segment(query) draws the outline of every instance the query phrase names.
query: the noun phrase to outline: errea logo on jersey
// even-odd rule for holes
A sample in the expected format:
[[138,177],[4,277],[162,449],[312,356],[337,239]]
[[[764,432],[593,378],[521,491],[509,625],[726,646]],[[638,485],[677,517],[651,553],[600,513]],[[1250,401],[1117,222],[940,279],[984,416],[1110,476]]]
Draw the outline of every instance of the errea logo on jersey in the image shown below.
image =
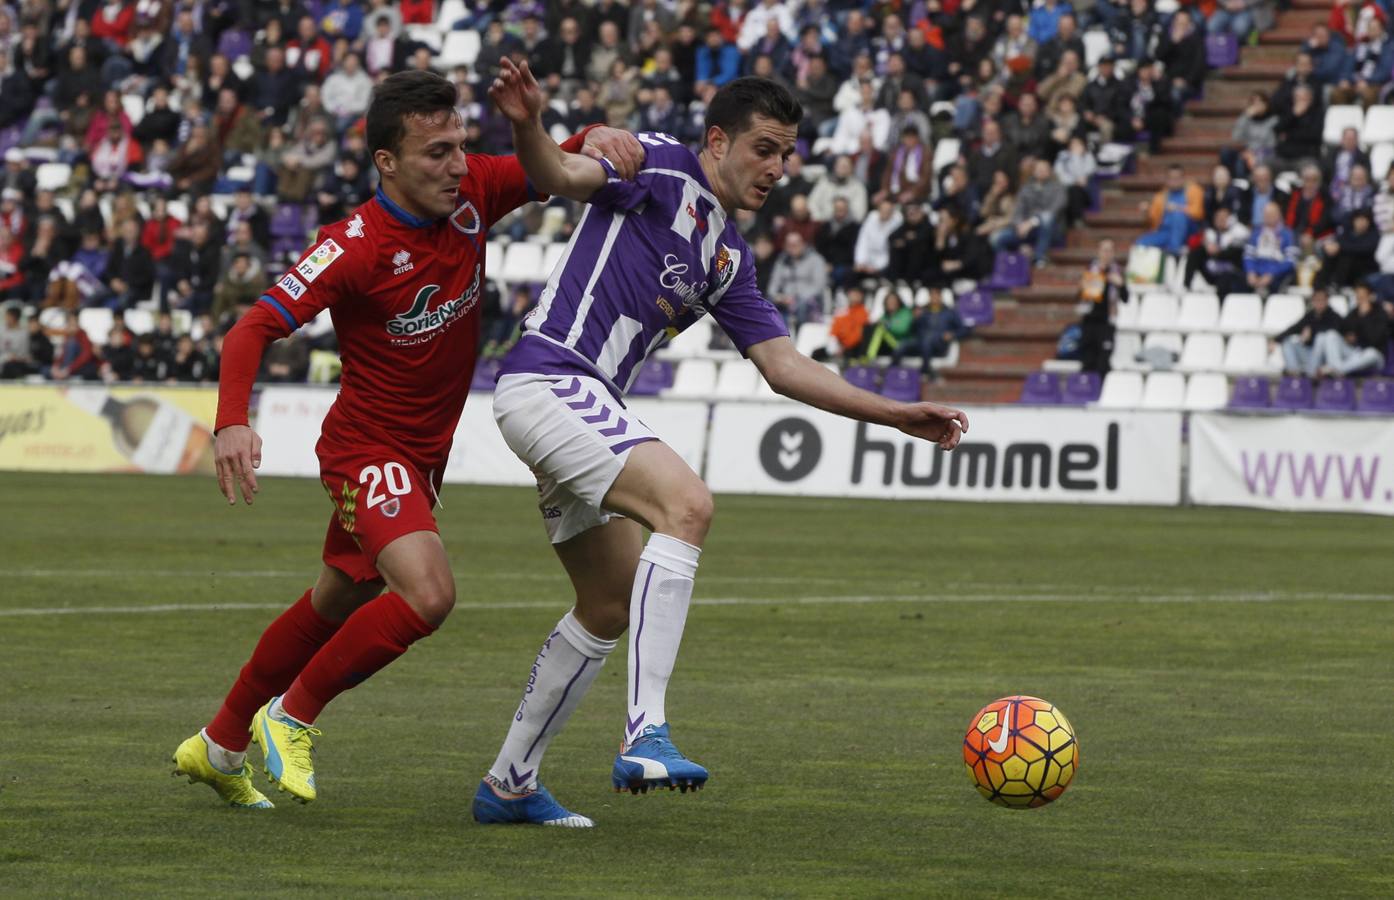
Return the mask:
[[394,346],[407,346],[429,342],[459,319],[469,313],[479,302],[481,265],[476,263],[472,281],[460,296],[445,301],[433,309],[428,309],[429,302],[440,289],[440,285],[432,284],[422,287],[417,293],[410,309],[394,317],[386,323],[386,330]]
[[343,248],[332,239],[326,239],[308,256],[297,265],[295,270],[307,284],[312,283],[319,275],[344,253]]
[[392,260],[394,266],[393,275],[400,275],[413,270],[415,265],[410,261],[410,253],[405,250],[399,250],[393,255]]

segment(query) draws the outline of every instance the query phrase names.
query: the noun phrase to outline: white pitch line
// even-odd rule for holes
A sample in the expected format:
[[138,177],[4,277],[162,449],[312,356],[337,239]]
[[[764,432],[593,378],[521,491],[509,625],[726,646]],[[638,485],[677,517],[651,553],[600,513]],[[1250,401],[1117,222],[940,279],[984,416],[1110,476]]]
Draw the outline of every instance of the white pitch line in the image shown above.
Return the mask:
[[[1100,603],[1254,603],[1323,601],[1330,602],[1394,602],[1394,594],[1338,593],[1334,594],[1265,592],[1261,593],[1201,594],[1126,594],[1108,595],[1048,594],[840,595],[787,598],[695,598],[692,603],[699,606],[762,606],[864,605],[886,603],[906,603],[913,604],[1071,602]],[[217,604],[162,604],[127,606],[74,607],[45,607],[0,609],[0,617],[32,617],[78,615],[112,615],[285,609],[285,603],[221,603]],[[550,601],[496,601],[457,605],[458,612],[535,609],[558,609],[562,604]]]

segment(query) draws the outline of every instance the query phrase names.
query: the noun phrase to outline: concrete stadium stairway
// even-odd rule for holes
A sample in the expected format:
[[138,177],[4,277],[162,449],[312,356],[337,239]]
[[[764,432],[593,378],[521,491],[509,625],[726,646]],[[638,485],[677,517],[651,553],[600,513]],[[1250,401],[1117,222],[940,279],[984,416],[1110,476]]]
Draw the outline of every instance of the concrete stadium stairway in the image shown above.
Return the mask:
[[1023,378],[1054,356],[1059,333],[1078,318],[1074,311],[1078,281],[1103,237],[1117,241],[1120,257],[1125,257],[1132,240],[1146,230],[1138,206],[1161,187],[1167,166],[1180,162],[1189,177],[1205,183],[1251,91],[1271,92],[1287,72],[1299,45],[1309,37],[1312,26],[1328,19],[1332,0],[1292,0],[1292,9],[1279,14],[1275,27],[1262,35],[1257,46],[1242,47],[1238,66],[1209,73],[1203,99],[1189,103],[1173,137],[1164,141],[1161,152],[1151,156],[1140,145],[1136,173],[1103,183],[1101,208],[1068,233],[1066,247],[1053,250],[1048,268],[1035,270],[1032,285],[995,297],[996,321],[962,342],[959,366],[944,372],[944,381],[928,387],[925,398],[957,403],[1013,402],[1018,399]]

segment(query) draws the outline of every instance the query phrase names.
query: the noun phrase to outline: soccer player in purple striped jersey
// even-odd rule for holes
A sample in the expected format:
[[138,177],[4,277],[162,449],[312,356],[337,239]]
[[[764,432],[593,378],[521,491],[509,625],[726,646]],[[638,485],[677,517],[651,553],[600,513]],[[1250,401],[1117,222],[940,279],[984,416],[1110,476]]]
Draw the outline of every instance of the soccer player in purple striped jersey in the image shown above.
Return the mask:
[[593,823],[586,817],[560,809],[536,780],[543,754],[590,686],[622,634],[628,629],[627,715],[611,782],[615,789],[639,793],[656,788],[700,789],[709,773],[674,746],[664,700],[687,617],[699,556],[712,518],[713,500],[704,483],[683,460],[625,408],[622,398],[645,358],[698,318],[710,314],[777,392],[826,411],[898,429],[952,450],[969,424],[963,412],[934,404],[898,402],[858,389],[795,350],[780,313],[756,288],[752,255],[730,219],[736,210],[760,208],[793,150],[801,109],[784,87],[761,78],[739,78],[720,88],[708,108],[703,148],[697,155],[667,135],[640,134],[646,157],[636,179],[623,181],[608,162],[565,152],[549,139],[540,122],[542,97],[528,68],[505,61],[489,94],[512,123],[517,156],[538,190],[588,203],[565,254],[554,271],[518,342],[503,362],[494,403],[495,417],[509,446],[537,473],[543,524],[575,588],[576,601],[543,643],[500,754],[476,793],[473,815],[481,822]]

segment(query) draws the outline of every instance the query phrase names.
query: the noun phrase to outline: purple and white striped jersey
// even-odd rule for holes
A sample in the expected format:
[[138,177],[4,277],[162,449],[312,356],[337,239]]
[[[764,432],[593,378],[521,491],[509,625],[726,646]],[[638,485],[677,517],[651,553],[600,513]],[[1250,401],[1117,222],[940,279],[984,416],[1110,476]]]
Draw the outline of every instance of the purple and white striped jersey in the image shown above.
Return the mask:
[[788,334],[783,317],[757,289],[752,252],[718,203],[693,152],[667,134],[638,134],[647,151],[643,167],[633,182],[620,179],[607,161],[608,183],[591,196],[566,251],[552,273],[537,306],[524,320],[522,337],[503,360],[499,375],[520,373],[598,376],[619,397],[628,390],[647,356],[708,312],[743,354],[751,345]]

